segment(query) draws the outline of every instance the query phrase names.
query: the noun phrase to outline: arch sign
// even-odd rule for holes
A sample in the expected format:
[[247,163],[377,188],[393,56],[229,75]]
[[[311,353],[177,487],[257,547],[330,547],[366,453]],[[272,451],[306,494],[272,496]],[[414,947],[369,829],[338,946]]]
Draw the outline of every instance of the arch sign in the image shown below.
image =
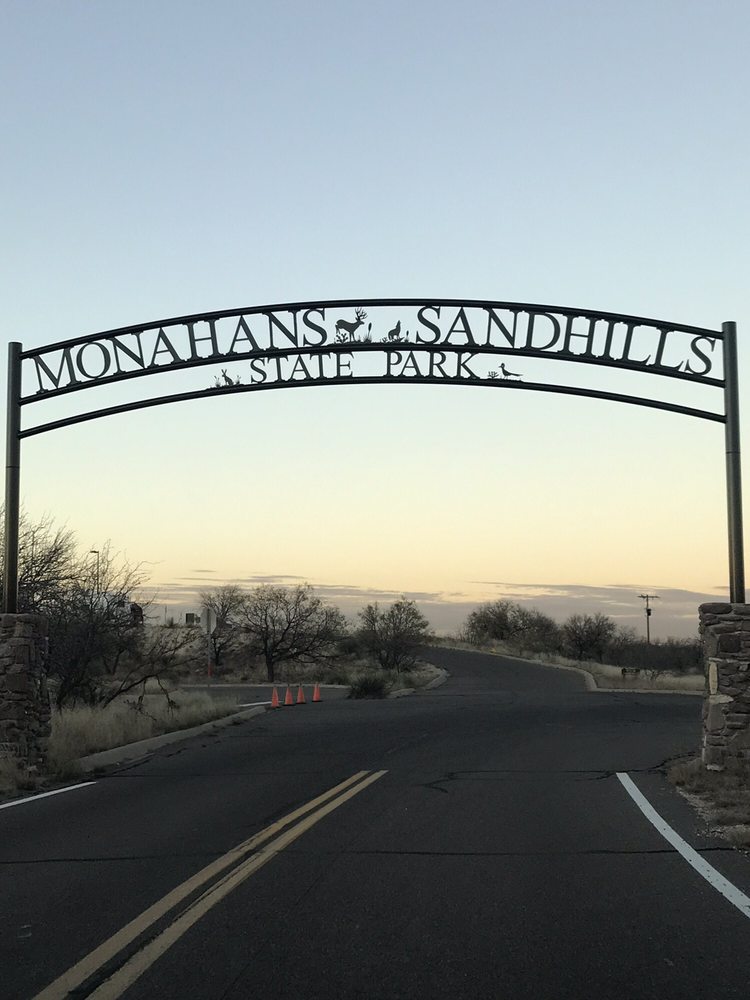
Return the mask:
[[[599,311],[510,302],[444,299],[360,299],[279,304],[191,315],[87,335],[24,351],[20,342],[9,343],[6,485],[6,537],[3,599],[5,612],[16,612],[21,440],[93,419],[168,403],[232,393],[310,386],[373,384],[412,384],[478,386],[504,391],[542,391],[604,399],[670,411],[725,424],[731,602],[745,602],[736,341],[736,324],[725,323],[717,330]],[[633,391],[621,392],[622,373],[627,372]]]

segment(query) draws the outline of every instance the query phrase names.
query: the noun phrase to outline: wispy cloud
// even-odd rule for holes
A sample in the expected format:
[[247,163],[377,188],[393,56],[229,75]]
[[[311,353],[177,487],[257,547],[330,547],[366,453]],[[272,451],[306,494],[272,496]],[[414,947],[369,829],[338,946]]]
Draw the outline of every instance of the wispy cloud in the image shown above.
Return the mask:
[[255,575],[238,578],[232,582],[240,583],[263,584],[268,584],[279,583],[286,580],[300,581],[306,579],[300,575],[284,574],[274,574],[272,575]]
[[203,577],[187,576],[175,578],[178,580],[189,582],[196,582],[202,584],[203,586],[210,585],[215,581],[208,580]]
[[558,585],[534,583],[523,584],[500,581],[471,581],[477,585],[492,587],[502,592],[502,596],[529,599],[537,597],[563,597],[575,600],[585,600],[593,597],[604,602],[629,604],[642,593],[657,593],[661,599],[707,601],[727,593],[727,587],[718,587],[708,592],[701,592],[671,587],[663,587],[653,583],[645,584],[612,584],[596,586],[591,585],[563,584]]

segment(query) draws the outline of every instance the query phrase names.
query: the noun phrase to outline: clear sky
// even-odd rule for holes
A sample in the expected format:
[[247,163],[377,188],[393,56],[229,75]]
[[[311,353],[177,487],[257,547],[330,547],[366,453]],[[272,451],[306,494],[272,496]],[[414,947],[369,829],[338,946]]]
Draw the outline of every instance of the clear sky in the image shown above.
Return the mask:
[[[741,386],[750,386],[750,310],[747,299],[749,8],[743,1],[431,2],[81,2],[5,1],[0,7],[2,267],[3,338],[32,345],[190,312],[308,299],[390,296],[465,297],[553,303],[632,313],[714,328],[731,318],[739,325]],[[86,549],[109,539],[134,562],[148,562],[162,603],[191,607],[199,580],[307,579],[351,610],[371,595],[417,594],[437,627],[453,625],[473,602],[508,594],[563,616],[575,610],[604,611],[641,627],[643,591],[664,595],[652,618],[656,636],[692,632],[699,595],[721,593],[727,579],[723,430],[718,424],[603,401],[466,388],[374,386],[235,395],[114,417],[31,439],[23,445],[22,493],[31,516],[47,512],[76,530]],[[750,443],[750,408],[743,394],[743,440]],[[616,387],[628,392],[628,373],[619,373]]]

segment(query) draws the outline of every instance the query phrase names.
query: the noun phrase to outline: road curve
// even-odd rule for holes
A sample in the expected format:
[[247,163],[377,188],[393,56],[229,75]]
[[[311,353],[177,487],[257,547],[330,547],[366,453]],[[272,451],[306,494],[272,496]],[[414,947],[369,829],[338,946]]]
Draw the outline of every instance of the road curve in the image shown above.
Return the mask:
[[413,697],[379,702],[330,701],[271,713],[205,737],[163,748],[141,763],[111,771],[84,788],[1,811],[0,998],[67,996],[77,962],[87,973],[74,996],[230,1000],[245,998],[467,998],[661,1000],[746,997],[750,921],[710,886],[652,826],[615,776],[625,771],[666,821],[743,893],[750,893],[750,861],[704,833],[691,810],[663,779],[661,763],[698,745],[701,705],[695,697],[587,692],[580,676],[507,658],[436,648],[429,657],[452,674],[445,685]]

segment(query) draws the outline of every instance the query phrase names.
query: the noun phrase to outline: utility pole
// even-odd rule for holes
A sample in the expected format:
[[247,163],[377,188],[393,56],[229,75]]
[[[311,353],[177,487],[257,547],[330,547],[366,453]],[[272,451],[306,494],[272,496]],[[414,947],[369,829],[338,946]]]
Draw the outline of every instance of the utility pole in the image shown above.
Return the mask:
[[660,599],[658,595],[640,594],[640,598],[645,600],[646,629],[647,637],[647,644],[650,644],[650,619],[652,612],[652,610],[649,605],[649,600]]
[[90,554],[96,554],[96,586],[97,604],[98,602],[100,588],[100,550],[90,550]]

